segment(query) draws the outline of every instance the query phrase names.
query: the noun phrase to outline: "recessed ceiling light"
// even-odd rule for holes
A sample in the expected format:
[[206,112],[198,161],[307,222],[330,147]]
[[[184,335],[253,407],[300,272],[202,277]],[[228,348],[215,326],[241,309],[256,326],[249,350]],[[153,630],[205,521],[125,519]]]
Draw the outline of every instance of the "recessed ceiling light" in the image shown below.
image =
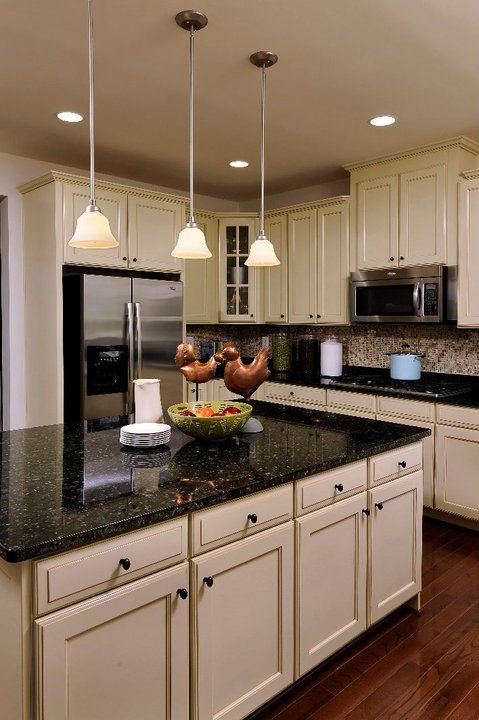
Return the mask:
[[247,161],[241,160],[234,160],[229,163],[230,166],[234,168],[243,168],[248,167],[249,163]]
[[397,119],[393,116],[387,115],[375,117],[369,120],[369,123],[374,126],[383,127],[391,125],[395,123]]
[[83,116],[77,113],[68,111],[64,111],[57,114],[57,118],[65,122],[74,123],[80,122],[83,120]]

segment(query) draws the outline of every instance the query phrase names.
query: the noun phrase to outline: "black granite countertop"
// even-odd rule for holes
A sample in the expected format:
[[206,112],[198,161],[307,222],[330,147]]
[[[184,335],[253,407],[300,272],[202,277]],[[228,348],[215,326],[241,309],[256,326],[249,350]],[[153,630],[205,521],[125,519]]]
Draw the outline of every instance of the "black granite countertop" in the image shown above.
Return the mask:
[[258,402],[254,402],[256,416],[261,418],[265,431],[255,435],[241,435],[216,444],[207,444],[195,441],[173,428],[170,445],[148,451],[126,450],[119,445],[119,428],[93,430],[84,423],[48,426],[1,433],[0,438],[0,556],[11,562],[35,558],[81,546],[283,483],[319,472],[417,441],[427,436],[429,431],[412,427]]
[[[338,387],[331,383],[330,379],[319,376],[308,376],[293,372],[280,374],[272,372],[267,381],[291,384],[308,387],[337,389],[347,392],[381,395],[412,400],[424,400],[441,404],[449,404],[475,408],[479,408],[479,377],[442,373],[422,372],[422,380],[432,380],[452,383],[465,386],[463,394],[442,398],[426,397],[422,398],[400,390],[384,392],[375,387],[367,388],[351,385]],[[344,374],[348,376],[372,374],[378,376],[384,375],[384,377],[389,378],[389,370],[382,368],[372,368],[352,366],[345,366]]]

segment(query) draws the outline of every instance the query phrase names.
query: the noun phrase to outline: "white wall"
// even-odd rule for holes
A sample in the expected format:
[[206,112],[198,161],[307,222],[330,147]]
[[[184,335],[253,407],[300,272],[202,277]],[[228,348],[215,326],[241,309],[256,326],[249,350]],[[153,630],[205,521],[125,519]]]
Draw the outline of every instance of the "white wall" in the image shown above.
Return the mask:
[[[24,361],[24,294],[22,198],[16,188],[26,182],[40,176],[53,169],[77,174],[86,175],[85,171],[41,161],[0,153],[0,199],[4,196],[0,203],[0,239],[1,257],[2,345],[4,430],[24,427],[25,416]],[[239,203],[207,196],[196,195],[195,199],[197,207],[206,210],[238,212]],[[98,174],[99,178],[187,196],[185,192],[121,178]]]
[[[346,178],[306,187],[271,195],[265,196],[265,209],[270,210],[281,207],[342,195],[349,195],[350,189],[349,177]],[[259,193],[257,198],[241,202],[240,207],[240,211],[254,211],[259,209]]]

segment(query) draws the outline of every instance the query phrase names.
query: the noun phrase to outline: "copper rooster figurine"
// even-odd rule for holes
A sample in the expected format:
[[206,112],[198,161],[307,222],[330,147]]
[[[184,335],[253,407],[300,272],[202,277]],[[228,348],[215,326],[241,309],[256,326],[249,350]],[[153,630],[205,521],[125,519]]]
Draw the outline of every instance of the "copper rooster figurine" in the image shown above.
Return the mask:
[[190,343],[181,343],[177,348],[175,357],[175,361],[181,372],[189,383],[202,383],[207,382],[215,376],[217,365],[224,361],[220,354],[214,355],[205,363],[198,361],[194,348]]
[[242,360],[239,352],[233,342],[227,342],[219,354],[226,362],[224,374],[224,383],[228,390],[242,396],[248,401],[258,388],[269,376],[268,362],[269,350],[265,348],[261,349],[254,359],[250,364],[245,365]]

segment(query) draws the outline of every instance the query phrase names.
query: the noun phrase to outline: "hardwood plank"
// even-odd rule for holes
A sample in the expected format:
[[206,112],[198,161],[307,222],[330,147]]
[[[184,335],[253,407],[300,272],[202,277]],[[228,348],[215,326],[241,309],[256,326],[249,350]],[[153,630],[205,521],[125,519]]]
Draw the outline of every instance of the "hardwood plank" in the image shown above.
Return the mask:
[[479,712],[479,677],[477,677],[478,682],[467,696],[460,702],[458,706],[451,711],[448,715],[444,716],[444,720],[477,720]]
[[[437,720],[437,718],[450,718],[455,714],[455,710],[460,706],[461,702],[467,698],[475,688],[479,689],[479,660],[466,665],[462,670],[458,672],[444,685],[440,691],[436,693],[426,705],[420,708],[419,713],[411,717],[417,718],[421,720]],[[475,711],[475,715],[470,717],[478,718],[479,712],[479,696],[476,701]]]

